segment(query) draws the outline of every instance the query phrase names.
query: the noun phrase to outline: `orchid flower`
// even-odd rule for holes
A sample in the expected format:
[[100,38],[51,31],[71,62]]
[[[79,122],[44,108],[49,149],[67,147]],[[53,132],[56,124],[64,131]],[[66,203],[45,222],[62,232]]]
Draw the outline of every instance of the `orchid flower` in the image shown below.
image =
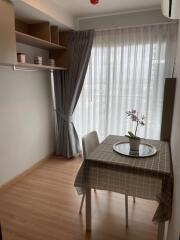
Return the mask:
[[139,139],[140,138],[136,136],[138,128],[139,125],[144,126],[145,126],[145,117],[143,114],[140,119],[138,116],[138,112],[134,109],[130,110],[132,111],[127,111],[126,113],[127,117],[134,122],[136,122],[136,127],[134,135],[132,132],[128,131],[128,134],[130,135],[126,135],[127,137],[135,139]]

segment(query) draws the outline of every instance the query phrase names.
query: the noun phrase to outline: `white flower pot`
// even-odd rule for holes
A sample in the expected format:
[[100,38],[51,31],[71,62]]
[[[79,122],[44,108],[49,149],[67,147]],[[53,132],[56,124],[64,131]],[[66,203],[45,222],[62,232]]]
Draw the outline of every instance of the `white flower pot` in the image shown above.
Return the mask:
[[130,147],[130,151],[137,151],[138,152],[139,151],[140,139],[135,139],[129,138]]

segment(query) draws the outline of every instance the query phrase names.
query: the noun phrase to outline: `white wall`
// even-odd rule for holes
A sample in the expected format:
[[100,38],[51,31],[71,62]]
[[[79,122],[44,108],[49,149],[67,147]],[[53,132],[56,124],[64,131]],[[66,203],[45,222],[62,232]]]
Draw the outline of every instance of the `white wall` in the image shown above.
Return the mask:
[[79,19],[78,24],[78,28],[82,30],[85,29],[102,29],[106,28],[119,27],[132,26],[146,24],[160,23],[170,21],[162,15],[161,10],[152,10],[150,11],[145,11],[130,13],[119,14],[103,16],[96,17],[84,18]]
[[50,73],[41,71],[33,72],[13,71],[8,67],[0,67],[0,185],[5,183],[31,166],[54,151],[54,138],[53,119],[50,80]]
[[172,155],[174,174],[174,190],[173,209],[173,213],[171,221],[169,226],[168,233],[168,240],[179,240],[180,230],[180,24],[179,27],[178,47],[177,54],[178,52],[176,70],[177,79],[176,94],[174,111],[173,124],[171,142]]

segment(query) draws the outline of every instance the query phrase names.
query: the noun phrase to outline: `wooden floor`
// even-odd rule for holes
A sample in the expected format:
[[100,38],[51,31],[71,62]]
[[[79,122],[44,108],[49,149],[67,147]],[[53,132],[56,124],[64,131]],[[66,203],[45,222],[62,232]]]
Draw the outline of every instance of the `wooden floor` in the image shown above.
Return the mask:
[[78,213],[81,199],[81,196],[78,196],[73,186],[74,179],[81,163],[81,159],[65,160],[61,158],[53,158],[42,165],[13,186],[12,186],[5,192],[1,193],[0,198],[0,219],[2,226],[4,240],[94,240],[155,240],[157,236],[157,226],[152,223],[152,217],[157,206],[155,202],[137,199],[135,206],[131,197],[129,200],[129,230],[125,229],[125,218],[124,195],[97,190],[96,193],[92,192],[92,234],[85,234],[85,213],[84,209],[81,217]]

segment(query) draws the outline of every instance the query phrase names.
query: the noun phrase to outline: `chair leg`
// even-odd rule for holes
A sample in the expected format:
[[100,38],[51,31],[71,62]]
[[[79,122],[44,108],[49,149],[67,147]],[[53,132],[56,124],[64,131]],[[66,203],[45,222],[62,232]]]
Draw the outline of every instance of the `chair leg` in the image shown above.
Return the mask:
[[128,197],[129,196],[125,195],[125,208],[126,222],[126,228],[128,228]]
[[136,199],[133,195],[133,203],[135,204],[136,203]]
[[83,194],[80,207],[79,212],[80,215],[82,213],[82,209],[85,197],[85,194]]

